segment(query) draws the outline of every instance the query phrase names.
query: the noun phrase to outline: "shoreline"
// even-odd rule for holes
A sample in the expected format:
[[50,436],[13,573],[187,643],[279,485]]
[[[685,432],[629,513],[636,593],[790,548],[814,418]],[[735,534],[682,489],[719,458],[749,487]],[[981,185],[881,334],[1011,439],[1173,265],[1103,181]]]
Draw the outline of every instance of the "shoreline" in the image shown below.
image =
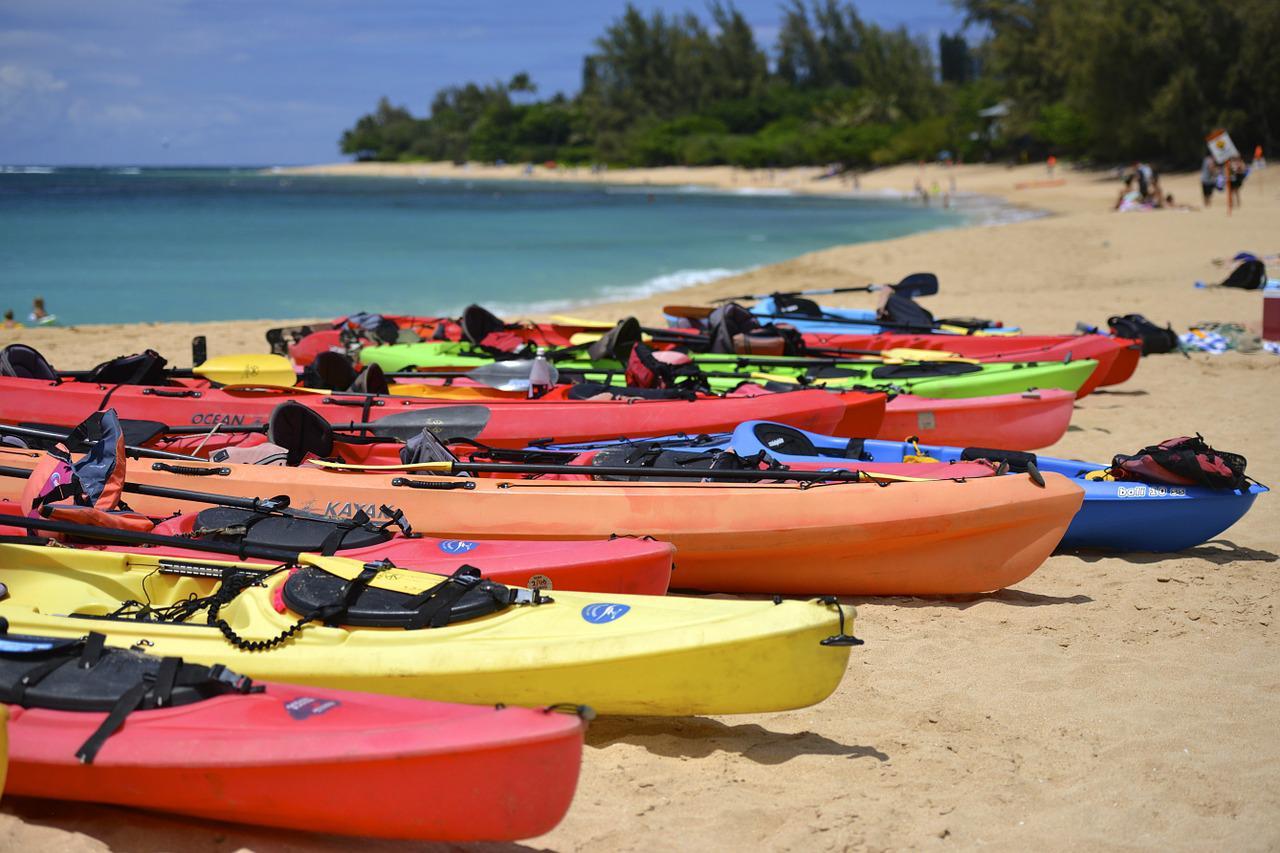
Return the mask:
[[[1280,528],[1273,495],[1262,495],[1245,520],[1209,543],[1175,554],[1058,553],[1016,588],[959,599],[857,599],[859,647],[837,692],[816,707],[775,714],[671,719],[603,718],[590,726],[576,801],[560,827],[515,849],[646,850],[678,838],[680,846],[701,849],[841,850],[856,849],[1116,849],[1118,841],[1151,850],[1270,849],[1280,846],[1280,738],[1280,647],[1276,571],[1280,564]],[[1048,216],[1000,225],[944,229],[868,243],[837,246],[687,289],[574,309],[599,320],[631,315],[658,323],[664,301],[702,302],[736,293],[855,285],[931,269],[941,276],[941,292],[920,301],[937,315],[984,314],[1039,332],[1068,333],[1078,320],[1104,325],[1109,315],[1136,312],[1180,330],[1201,319],[1258,324],[1262,300],[1257,292],[1193,289],[1194,280],[1219,281],[1230,271],[1211,262],[1243,250],[1273,252],[1280,216],[1280,176],[1250,179],[1240,208],[1228,219],[1218,197],[1210,210],[1112,214],[1117,183],[1095,174],[1060,170],[1061,184],[1044,186],[1044,167],[966,166],[956,173],[960,191],[984,192],[1050,212]],[[1145,357],[1132,381],[1078,400],[1069,433],[1047,455],[1104,462],[1171,437],[1201,432],[1213,447],[1246,455],[1250,476],[1273,486],[1280,481],[1280,434],[1272,428],[1280,398],[1280,359],[1265,353]],[[186,848],[324,853],[356,846],[382,853],[495,849],[493,845],[426,845],[309,835],[93,805],[6,798],[0,805],[0,848],[129,853]],[[279,320],[0,330],[0,345],[18,340],[40,349],[57,366],[76,369],[149,345],[182,366],[193,334],[208,334],[210,355],[266,349],[262,332]],[[918,167],[901,167],[862,177],[862,185],[912,186]],[[1172,175],[1164,184],[1180,201],[1200,201],[1197,175]],[[867,306],[866,294],[829,297],[832,305]]]

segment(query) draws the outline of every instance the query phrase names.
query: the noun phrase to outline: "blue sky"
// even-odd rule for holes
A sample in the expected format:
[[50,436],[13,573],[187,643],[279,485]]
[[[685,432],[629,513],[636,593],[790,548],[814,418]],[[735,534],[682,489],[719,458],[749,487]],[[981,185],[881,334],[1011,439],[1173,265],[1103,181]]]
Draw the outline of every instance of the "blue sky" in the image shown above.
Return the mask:
[[[337,160],[339,134],[384,94],[423,115],[436,89],[455,83],[506,79],[521,69],[531,73],[542,94],[577,91],[581,59],[593,40],[624,8],[624,1],[541,0],[535,3],[367,0],[0,0],[0,164],[294,164]],[[946,0],[864,0],[856,5],[864,18],[886,26],[903,26],[934,41],[939,32],[959,29],[963,16]],[[738,4],[764,44],[771,44],[780,18],[779,0],[740,0]],[[636,2],[645,10],[703,10],[700,0],[686,2]]]

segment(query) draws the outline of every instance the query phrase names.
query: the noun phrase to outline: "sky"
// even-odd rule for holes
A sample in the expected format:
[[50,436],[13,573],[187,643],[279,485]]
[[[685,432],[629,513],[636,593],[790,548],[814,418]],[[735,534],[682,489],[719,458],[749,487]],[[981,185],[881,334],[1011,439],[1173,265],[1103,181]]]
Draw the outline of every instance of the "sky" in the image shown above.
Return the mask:
[[[0,164],[83,165],[284,165],[340,160],[339,135],[384,95],[418,115],[425,114],[435,90],[455,83],[504,81],[520,70],[530,72],[542,95],[577,91],[582,60],[595,38],[624,9],[624,0],[542,0],[536,2],[413,0],[0,0]],[[862,0],[856,4],[863,18],[887,27],[903,26],[935,43],[938,33],[959,30],[963,15],[947,0]],[[771,46],[778,30],[780,0],[738,0],[737,6],[752,23],[762,44]],[[637,1],[643,10],[703,11],[702,0]]]

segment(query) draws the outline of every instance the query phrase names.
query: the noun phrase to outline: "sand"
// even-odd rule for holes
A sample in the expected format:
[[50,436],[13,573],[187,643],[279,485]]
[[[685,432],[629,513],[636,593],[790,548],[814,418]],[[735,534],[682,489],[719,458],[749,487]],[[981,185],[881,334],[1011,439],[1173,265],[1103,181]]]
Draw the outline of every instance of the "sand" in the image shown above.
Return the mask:
[[[857,649],[842,687],[822,705],[792,713],[726,718],[600,720],[591,727],[576,804],[557,830],[524,846],[559,850],[738,849],[1273,849],[1280,845],[1280,641],[1275,610],[1280,537],[1274,497],[1264,495],[1248,518],[1217,540],[1177,555],[1059,554],[1015,589],[961,600],[891,599],[858,601]],[[1047,179],[1043,166],[956,168],[958,190],[990,194],[1052,215],[996,227],[957,229],[823,251],[678,294],[576,312],[608,319],[630,312],[652,322],[662,302],[696,303],[729,293],[894,280],[911,271],[935,270],[944,290],[927,303],[939,313],[990,313],[1037,332],[1068,332],[1078,319],[1103,324],[1112,313],[1140,312],[1179,328],[1201,319],[1258,323],[1262,302],[1257,293],[1193,290],[1192,281],[1225,276],[1210,260],[1240,251],[1275,252],[1280,210],[1280,174],[1246,185],[1243,209],[1188,212],[1110,213],[1116,185],[1098,174],[1060,170],[1061,186],[1015,189],[1018,184]],[[1166,438],[1201,431],[1214,445],[1248,455],[1251,474],[1266,484],[1280,483],[1280,360],[1271,355],[1150,356],[1128,384],[1081,400],[1069,435],[1047,453],[1102,460]],[[352,841],[168,818],[112,808],[6,800],[0,812],[0,849],[156,851],[324,851],[352,849]],[[70,369],[151,343],[184,365],[190,334],[207,333],[212,354],[260,347],[267,322],[0,332],[0,342],[22,338]],[[809,170],[755,175],[724,170],[647,170],[610,180],[830,189]],[[861,176],[862,191],[910,190],[919,170],[907,166]],[[1180,175],[1165,183],[1180,201],[1199,201],[1195,176]],[[361,842],[358,848],[382,851],[435,850],[432,846]],[[922,177],[947,188],[949,175],[936,167]],[[479,846],[476,850],[521,849],[521,845]],[[842,304],[869,304],[855,294]]]

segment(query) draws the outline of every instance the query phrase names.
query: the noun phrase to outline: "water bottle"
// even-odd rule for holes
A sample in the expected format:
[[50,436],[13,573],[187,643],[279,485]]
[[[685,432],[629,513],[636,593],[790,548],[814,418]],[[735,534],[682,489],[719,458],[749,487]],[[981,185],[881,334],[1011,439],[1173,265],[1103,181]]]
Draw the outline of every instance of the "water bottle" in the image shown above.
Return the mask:
[[545,355],[545,348],[538,347],[530,372],[530,381],[528,395],[530,399],[538,397],[547,392],[553,386],[552,370],[551,366]]

